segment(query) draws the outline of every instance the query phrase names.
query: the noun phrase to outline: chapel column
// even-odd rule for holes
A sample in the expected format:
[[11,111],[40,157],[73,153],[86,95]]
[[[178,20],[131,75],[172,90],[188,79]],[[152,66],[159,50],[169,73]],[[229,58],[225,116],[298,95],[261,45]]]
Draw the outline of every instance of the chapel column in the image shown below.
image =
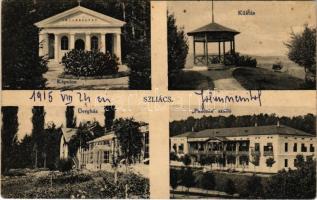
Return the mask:
[[75,33],[70,33],[70,41],[69,46],[70,44],[69,49],[69,50],[73,50],[75,47]]
[[59,62],[59,58],[60,46],[60,38],[59,34],[55,33],[54,36],[54,58],[56,62]]
[[106,44],[105,33],[101,33],[100,36],[101,41],[100,50],[101,52],[106,53]]
[[115,43],[114,48],[115,46],[114,52],[119,59],[119,63],[121,63],[121,35],[122,34],[118,33],[116,34],[115,35]]
[[39,36],[39,56],[44,56],[48,54],[48,34],[46,33],[40,33]]
[[90,33],[85,33],[85,50],[87,51],[91,51],[91,40]]

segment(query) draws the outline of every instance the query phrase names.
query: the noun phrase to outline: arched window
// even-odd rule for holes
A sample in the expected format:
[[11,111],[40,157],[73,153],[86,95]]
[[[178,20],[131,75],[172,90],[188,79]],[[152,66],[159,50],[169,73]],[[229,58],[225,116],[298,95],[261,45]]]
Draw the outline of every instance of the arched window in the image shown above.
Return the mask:
[[98,37],[94,36],[92,37],[91,38],[91,50],[98,50]]
[[67,36],[63,36],[61,39],[61,50],[68,50],[68,37]]

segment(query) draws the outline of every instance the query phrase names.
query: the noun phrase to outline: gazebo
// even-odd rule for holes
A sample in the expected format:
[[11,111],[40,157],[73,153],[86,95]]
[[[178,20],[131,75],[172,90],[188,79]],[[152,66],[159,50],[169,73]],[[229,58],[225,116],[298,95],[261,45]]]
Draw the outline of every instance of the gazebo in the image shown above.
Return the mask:
[[[235,35],[239,34],[239,32],[230,28],[226,27],[214,22],[213,7],[213,2],[212,4],[212,23],[210,23],[193,31],[187,33],[188,35],[193,37],[193,45],[194,61],[194,65],[202,64],[207,66],[210,64],[219,63],[223,63],[225,58],[226,50],[226,42],[230,42],[230,53],[233,54],[235,53]],[[208,54],[208,43],[218,43],[218,54]],[[204,51],[203,55],[198,55],[196,52],[196,43],[203,43],[203,51]],[[222,44],[222,49],[223,53],[221,56],[221,42]]]

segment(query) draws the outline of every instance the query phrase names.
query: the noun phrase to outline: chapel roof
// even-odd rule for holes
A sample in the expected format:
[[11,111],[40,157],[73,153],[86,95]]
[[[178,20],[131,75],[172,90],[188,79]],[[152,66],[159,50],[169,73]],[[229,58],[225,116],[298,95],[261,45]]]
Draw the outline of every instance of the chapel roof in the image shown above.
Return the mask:
[[224,137],[237,137],[242,136],[263,135],[280,135],[301,136],[308,136],[312,137],[314,136],[310,134],[303,131],[292,128],[287,126],[281,125],[269,125],[265,126],[241,127],[226,128],[212,129],[207,129],[197,132],[185,132],[185,133],[174,136],[172,138],[184,137],[191,138],[202,138],[209,137],[207,138]]

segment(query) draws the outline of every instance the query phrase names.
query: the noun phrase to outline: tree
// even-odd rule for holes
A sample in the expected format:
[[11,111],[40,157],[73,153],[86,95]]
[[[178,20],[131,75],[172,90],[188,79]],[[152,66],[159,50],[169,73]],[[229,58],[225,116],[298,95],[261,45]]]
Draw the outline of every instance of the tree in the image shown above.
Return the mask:
[[140,123],[135,121],[133,118],[128,118],[126,119],[120,118],[114,121],[114,130],[119,144],[121,155],[119,156],[123,159],[125,159],[126,167],[131,163],[134,163],[140,157],[143,145],[143,136],[139,128],[140,127]]
[[236,190],[234,182],[230,179],[227,179],[225,185],[224,191],[229,194],[232,195],[236,193]]
[[182,157],[182,161],[185,166],[189,166],[191,163],[191,159],[189,155],[186,154]]
[[290,34],[290,41],[289,41],[285,44],[289,50],[288,54],[288,58],[296,63],[301,66],[305,68],[305,72],[311,71],[314,75],[316,72],[316,28],[311,28],[306,25],[304,26],[304,31],[301,33],[297,33],[297,34],[293,32]]
[[174,87],[175,81],[179,72],[185,67],[186,60],[188,52],[188,43],[187,38],[184,32],[183,28],[179,28],[176,24],[176,20],[173,14],[168,14],[167,22],[168,30],[168,70],[169,88],[171,89]]
[[2,45],[3,53],[2,84],[4,89],[44,89],[46,80],[43,75],[47,70],[47,59],[38,56],[38,51],[39,47],[38,30],[33,24],[37,19],[37,14],[34,10],[33,1],[29,0],[23,1],[16,0],[12,1],[4,1],[2,5],[2,14],[3,18],[2,23]]
[[15,156],[14,152],[14,148],[17,142],[18,122],[18,107],[12,106],[6,106],[1,108],[2,114],[2,119],[1,140],[1,169],[2,173],[7,171],[11,168],[14,163],[12,158]]
[[[172,187],[173,191],[177,188],[178,184],[178,175],[177,170],[171,169],[170,170],[170,186]],[[174,192],[173,194],[173,199],[174,197]]]
[[104,109],[105,122],[104,122],[106,131],[110,131],[112,129],[113,123],[115,116],[115,106],[105,106]]
[[266,165],[270,167],[272,167],[275,162],[274,158],[270,157],[271,158],[266,159]]
[[74,116],[74,106],[67,106],[66,109],[66,127],[69,128],[75,128],[76,124],[76,118]]
[[266,189],[265,194],[266,194],[265,198],[286,199],[311,199],[315,198],[316,194],[316,161],[314,160],[303,161],[302,165],[297,167],[297,170],[287,170],[289,171],[283,170],[279,171],[277,174],[269,178]]
[[39,161],[41,160],[39,156],[40,155],[41,155],[43,151],[43,147],[41,144],[42,139],[45,132],[44,128],[45,118],[45,114],[44,107],[42,106],[34,106],[32,110],[33,115],[32,118],[33,129],[32,130],[32,136],[34,140],[34,144],[33,148],[34,152],[34,167],[37,168],[38,166]]

